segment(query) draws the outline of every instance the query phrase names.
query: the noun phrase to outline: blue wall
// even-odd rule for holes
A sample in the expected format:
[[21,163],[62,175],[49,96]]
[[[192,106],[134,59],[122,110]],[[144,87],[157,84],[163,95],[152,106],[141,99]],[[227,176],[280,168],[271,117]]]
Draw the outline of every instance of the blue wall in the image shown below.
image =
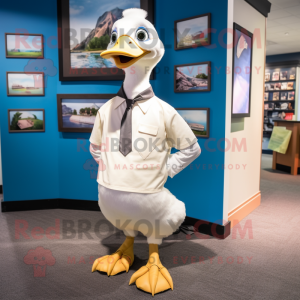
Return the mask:
[[295,52],[297,53],[291,53],[275,55],[271,55],[266,57],[266,63],[279,62],[294,60],[300,60],[300,52]]
[[[28,61],[27,59],[6,59],[4,48],[4,32],[15,32],[16,28],[24,28],[32,33],[43,33],[45,40],[57,36],[56,0],[44,2],[41,10],[40,1],[33,0],[28,3],[19,0],[3,3],[0,14],[1,26],[0,62],[2,67],[0,87],[1,99],[0,105],[3,171],[4,201],[61,198],[92,200],[97,200],[97,185],[94,171],[84,169],[91,159],[88,149],[89,134],[59,133],[57,126],[56,93],[116,93],[121,85],[121,81],[103,82],[59,82],[58,76],[48,77],[45,97],[6,97],[6,71],[22,71]],[[195,2],[191,0],[192,5],[183,5],[182,1],[174,0],[170,8],[170,1],[156,1],[155,15],[156,27],[166,48],[166,54],[158,66],[161,71],[152,85],[157,96],[176,107],[207,107],[211,108],[210,137],[215,138],[216,142],[211,142],[209,146],[217,148],[217,141],[225,136],[225,120],[226,48],[221,46],[218,40],[219,33],[227,27],[227,1],[220,0]],[[169,179],[166,185],[178,198],[186,203],[188,216],[215,222],[223,217],[223,190],[224,172],[221,167],[224,162],[224,153],[218,150],[211,152],[207,151],[204,144],[207,139],[199,139],[199,143],[203,151],[201,156],[193,163],[193,169],[189,168],[173,179]],[[212,28],[217,30],[212,35],[212,49],[204,48],[190,49],[174,51],[174,20],[212,12]],[[211,60],[212,64],[212,92],[181,94],[174,94],[173,89],[173,64],[191,63]],[[7,112],[8,108],[45,108],[46,133],[8,133]],[[51,59],[58,70],[58,51],[56,46],[46,46],[45,51],[45,59]],[[169,74],[163,72],[165,66],[169,68]],[[213,164],[213,170],[208,170],[208,164]],[[221,68],[218,75],[215,68]],[[222,39],[226,41],[226,33]],[[206,163],[206,171],[202,168]],[[217,170],[215,165],[219,165]]]
[[[162,38],[161,28],[165,31],[163,42],[166,48],[165,55],[158,66],[161,70],[157,77],[155,84],[155,91],[157,96],[175,107],[210,107],[210,137],[216,139],[216,142],[210,142],[208,146],[211,148],[217,148],[217,141],[225,137],[225,115],[226,93],[226,76],[225,72],[227,55],[226,47],[220,43],[218,39],[221,31],[227,28],[227,1],[193,1],[193,5],[184,4],[182,1],[174,0],[171,8],[169,1],[160,1],[156,8],[156,28]],[[222,219],[223,209],[223,194],[224,172],[221,167],[224,163],[224,153],[218,150],[214,152],[207,151],[205,146],[206,138],[199,138],[198,141],[202,149],[202,153],[197,160],[192,163],[192,167],[187,168],[172,179],[168,179],[166,186],[179,199],[185,202],[188,216],[209,221],[215,222]],[[195,49],[174,50],[174,20],[187,18],[192,16],[204,14],[211,12],[211,27],[216,30],[216,33],[212,33],[212,49],[205,47],[199,47]],[[211,61],[212,74],[211,92],[179,93],[174,93],[174,76],[173,65],[186,64],[206,61]],[[163,72],[165,67],[170,68],[170,74]],[[212,170],[208,170],[208,164],[212,164]],[[171,9],[173,13],[167,13]],[[226,41],[226,33],[223,40]],[[218,75],[216,68],[220,70]],[[217,170],[215,165],[219,165]]]

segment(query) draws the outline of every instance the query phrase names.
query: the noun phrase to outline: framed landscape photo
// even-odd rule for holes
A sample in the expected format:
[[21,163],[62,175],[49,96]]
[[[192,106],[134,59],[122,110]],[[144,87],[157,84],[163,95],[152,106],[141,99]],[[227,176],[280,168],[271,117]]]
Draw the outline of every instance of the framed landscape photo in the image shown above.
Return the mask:
[[114,94],[57,94],[57,99],[58,128],[60,132],[92,132],[93,127],[97,113],[101,106],[111,99],[117,95]]
[[[153,23],[154,19],[154,0],[123,0],[97,1],[65,0],[58,0],[58,29],[59,43],[62,47],[59,47],[59,81],[94,80],[124,80],[125,76],[124,71],[120,69],[110,60],[105,59],[100,56],[101,52],[107,49],[111,36],[113,24],[122,17],[123,10],[130,8],[142,8],[148,12],[147,20]],[[153,79],[153,71],[150,78]]]
[[45,113],[44,109],[9,109],[8,112],[8,124],[9,132],[11,133],[16,132],[20,133],[21,132],[44,132],[45,130]]
[[[252,64],[253,34],[243,28],[234,22],[233,31],[233,46],[234,44],[233,53],[233,77],[232,100],[232,118],[250,117],[251,91]],[[267,91],[272,90],[269,86],[265,90]]]
[[174,93],[199,92],[211,91],[211,61],[207,62],[203,62],[189,64],[177,65],[174,66]]
[[176,50],[191,48],[195,48],[203,46],[207,46],[211,44],[211,36],[210,32],[211,24],[211,13],[206,13],[208,14],[204,14],[183,19],[175,21],[174,24],[175,31],[174,48]]
[[44,72],[6,72],[6,76],[7,94],[9,96],[45,96],[44,79]]
[[32,34],[10,33],[5,33],[5,44],[6,58],[31,58],[29,59],[38,58],[44,58],[44,46],[43,48],[44,43],[42,34]]
[[210,121],[210,112],[209,108],[176,108],[176,109],[181,116],[187,123],[197,137],[201,137],[205,138],[209,137]]

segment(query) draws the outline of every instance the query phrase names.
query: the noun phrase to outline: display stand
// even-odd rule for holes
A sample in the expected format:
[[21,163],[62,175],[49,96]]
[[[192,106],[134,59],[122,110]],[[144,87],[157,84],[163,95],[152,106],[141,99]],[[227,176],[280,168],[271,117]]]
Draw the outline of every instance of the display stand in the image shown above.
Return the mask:
[[277,170],[290,171],[291,175],[298,175],[298,168],[300,168],[300,130],[300,121],[294,121],[282,120],[275,122],[275,126],[283,126],[287,129],[292,131],[291,139],[289,145],[285,154],[278,153],[273,150],[273,162],[272,169]]
[[273,152],[267,148],[273,129],[275,121],[284,120],[297,120],[299,116],[298,110],[299,88],[300,61],[287,61],[283,62],[266,64],[265,75],[265,87],[264,102],[265,106],[264,115],[263,138],[263,145],[262,149],[263,153],[273,154]]

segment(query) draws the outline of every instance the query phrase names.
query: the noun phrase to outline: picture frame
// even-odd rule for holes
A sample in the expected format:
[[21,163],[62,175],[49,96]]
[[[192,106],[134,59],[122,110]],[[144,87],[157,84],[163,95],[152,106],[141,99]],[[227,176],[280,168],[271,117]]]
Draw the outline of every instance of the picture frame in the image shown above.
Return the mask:
[[280,96],[280,100],[289,100],[287,99],[288,97],[288,93],[286,92],[281,92]]
[[290,81],[292,82],[288,82],[287,85],[287,90],[294,90],[294,85],[295,85],[294,81]]
[[[44,42],[42,34],[9,33],[5,33],[5,48],[6,58],[19,58],[40,59],[44,59]],[[16,41],[18,35],[22,41],[22,43]],[[37,41],[38,37],[40,37],[40,42]],[[28,46],[25,45],[28,45],[29,49],[24,49]],[[39,43],[40,45],[36,44]]]
[[265,73],[265,82],[271,81],[270,80],[270,73]]
[[[183,19],[177,20],[174,23],[174,30],[175,28],[174,37],[174,49],[177,50],[207,46],[211,44],[211,14],[209,13],[199,15]],[[182,38],[181,34],[186,32],[187,29],[188,31]]]
[[287,80],[287,77],[288,71],[281,71],[280,74],[280,80]]
[[264,95],[264,101],[268,101],[269,99],[269,92],[265,92]]
[[[45,132],[45,110],[43,109],[8,109],[8,125],[9,133],[14,133],[41,132]],[[16,116],[16,113],[20,113],[21,111],[21,114]],[[22,113],[25,118],[21,118]],[[24,112],[28,112],[25,115]],[[29,128],[33,127],[33,129]],[[16,112],[13,114],[11,113]]]
[[44,72],[18,72],[6,71],[6,78],[7,96],[45,96],[45,83]]
[[[233,27],[233,62],[232,83],[232,101],[231,114],[232,118],[237,118],[250,117],[251,106],[252,68],[253,44],[253,34],[241,26],[234,22]],[[264,89],[268,91],[272,89]]]
[[281,90],[287,90],[287,82],[282,82],[281,85]]
[[279,71],[275,71],[274,73],[273,71],[272,77],[272,81],[278,81],[280,77],[279,76]]
[[295,93],[293,90],[292,92],[288,92],[288,100],[292,101],[295,100]]
[[281,90],[281,85],[283,85],[279,82],[280,83],[275,83],[275,90]]
[[203,138],[208,138],[210,133],[210,109],[208,108],[175,108],[177,112],[181,115],[188,124],[194,133],[196,137]]
[[[77,32],[76,27],[78,23],[78,18],[81,17],[80,13],[74,15],[74,19],[70,14],[70,10],[74,12],[72,5],[77,1],[63,0],[58,0],[58,35],[59,39],[58,44],[62,46],[58,48],[59,54],[59,81],[91,81],[124,80],[125,76],[124,70],[118,68],[111,62],[100,57],[100,52],[107,49],[102,45],[108,42],[101,40],[102,48],[89,49],[91,37],[96,37],[99,39],[105,36],[107,32],[111,33],[111,28],[115,20],[122,18],[122,11],[133,6],[126,7],[134,1],[141,8],[148,12],[147,20],[154,24],[154,0],[134,0],[126,2],[128,0],[122,1],[125,7],[119,7],[119,1],[115,0],[111,0],[108,2],[99,2],[105,7],[110,6],[109,11],[115,16],[109,21],[104,19],[106,18],[107,8],[104,9],[103,13],[96,13],[100,8],[95,9],[93,2],[87,1],[79,6],[84,8],[85,14],[84,20],[91,20],[91,26],[88,25],[83,28],[80,24],[80,34]],[[76,38],[80,36],[82,31],[87,29],[89,26],[89,35],[82,40]],[[72,40],[75,42],[70,46],[70,33],[76,35]],[[154,79],[154,72],[153,70],[149,79]],[[87,18],[86,11],[90,12],[91,17]],[[95,31],[99,37],[97,37]]]
[[[174,68],[174,92],[177,93],[200,92],[211,92],[211,61],[206,61],[208,62],[203,62],[187,64],[175,65]],[[188,86],[183,83],[188,82],[193,84],[193,87]]]
[[58,128],[58,132],[87,132],[91,133],[92,131],[96,115],[99,108],[105,103],[117,95],[115,94],[57,94],[57,106]]
[[273,92],[273,99],[271,100],[275,101],[278,101],[279,100],[280,92]]

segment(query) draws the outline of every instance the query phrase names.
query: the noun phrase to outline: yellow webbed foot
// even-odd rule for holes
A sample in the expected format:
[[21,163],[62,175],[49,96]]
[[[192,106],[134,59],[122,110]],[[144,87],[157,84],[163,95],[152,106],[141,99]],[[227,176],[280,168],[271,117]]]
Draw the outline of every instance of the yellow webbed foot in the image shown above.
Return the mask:
[[138,288],[144,291],[152,294],[153,295],[162,292],[169,289],[173,289],[173,281],[171,276],[168,271],[161,263],[159,257],[158,250],[158,246],[150,243],[149,248],[149,258],[148,263],[133,274],[130,280],[129,285],[135,282],[137,287]]
[[126,237],[126,239],[119,249],[111,255],[107,255],[102,257],[95,260],[92,268],[92,272],[98,270],[98,271],[107,273],[108,276],[117,274],[126,271],[127,273],[134,260],[134,255],[133,248],[134,238],[130,237]]

